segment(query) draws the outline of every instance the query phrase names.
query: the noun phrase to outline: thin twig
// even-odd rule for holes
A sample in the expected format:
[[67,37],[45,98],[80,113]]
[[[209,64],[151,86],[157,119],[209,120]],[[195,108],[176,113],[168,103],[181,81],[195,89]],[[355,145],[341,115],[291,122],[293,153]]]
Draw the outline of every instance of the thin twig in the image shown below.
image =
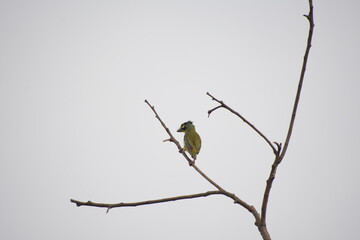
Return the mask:
[[269,145],[272,149],[275,155],[279,154],[277,150],[268,138],[259,130],[251,123],[241,115],[241,114],[234,110],[222,101],[216,98],[208,92],[206,94],[212,98],[212,100],[213,100],[219,103],[220,105],[208,111],[208,115],[209,117],[211,113],[217,109],[222,108],[224,108],[228,110],[237,116],[241,119],[247,124],[263,138]]
[[180,200],[197,198],[210,196],[211,195],[215,195],[224,194],[220,191],[209,191],[207,192],[199,193],[195,194],[178,196],[174,197],[173,197],[151,200],[137,202],[123,203],[124,202],[111,204],[103,203],[98,203],[90,201],[84,202],[76,200],[71,199],[71,202],[75,203],[78,207],[83,206],[90,206],[94,207],[107,208],[108,210],[113,208],[124,207],[134,207],[138,206],[154,204],[159,203],[163,203],[172,201],[176,201]]
[[155,116],[159,121],[170,137],[170,139],[163,140],[165,141],[169,141],[174,143],[177,147],[179,151],[185,158],[188,162],[190,166],[194,163],[186,154],[183,150],[180,144],[175,138],[172,134],[169,129],[162,120],[156,111],[154,106],[152,106],[145,98],[145,103],[151,108],[155,115]]
[[313,9],[313,5],[312,0],[309,0],[309,6],[310,10],[308,15],[303,15],[308,19],[309,23],[309,30],[308,34],[307,45],[303,59],[303,62],[297,92],[296,97],[294,103],[292,114],[286,139],[284,144],[284,148],[283,149],[280,156],[280,161],[282,160],[287,150],[290,140],[291,137],[294,124],[297,110],[300,97],[304,78],[306,70],[308,58],[312,42],[313,31],[315,24],[314,26]]
[[296,95],[292,113],[288,131],[285,142],[284,147],[281,152],[281,145],[278,147],[281,154],[277,155],[272,165],[269,177],[266,182],[266,186],[263,198],[261,213],[261,225],[266,225],[266,218],[267,208],[269,197],[270,192],[273,182],[275,178],[276,172],[278,166],[282,161],[284,157],[288,147],[292,133],[294,125],[297,110],[302,88],[304,78],[312,40],[314,26],[313,11],[313,5],[312,0],[309,0],[309,14],[304,16],[308,19],[309,23],[309,29],[306,48],[305,52],[299,81]]

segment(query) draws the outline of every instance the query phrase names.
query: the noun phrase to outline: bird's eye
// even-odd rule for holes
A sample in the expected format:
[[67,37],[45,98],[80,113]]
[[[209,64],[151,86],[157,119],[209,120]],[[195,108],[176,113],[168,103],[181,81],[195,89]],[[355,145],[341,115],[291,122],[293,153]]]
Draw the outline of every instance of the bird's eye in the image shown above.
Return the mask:
[[186,128],[186,124],[182,124],[181,127],[181,129],[185,129]]

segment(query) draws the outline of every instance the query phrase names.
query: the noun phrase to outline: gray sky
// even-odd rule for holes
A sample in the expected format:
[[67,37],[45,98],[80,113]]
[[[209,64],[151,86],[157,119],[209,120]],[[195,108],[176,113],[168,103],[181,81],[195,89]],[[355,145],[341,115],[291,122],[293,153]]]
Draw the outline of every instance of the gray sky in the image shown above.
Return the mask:
[[[267,144],[239,119],[224,110],[218,110],[208,119],[206,111],[217,105],[204,93],[208,91],[238,111],[256,126],[272,141],[284,142],[299,76],[308,30],[308,22],[302,15],[308,13],[307,1],[73,1],[37,1],[0,1],[0,8],[0,221],[0,239],[260,239],[253,217],[243,208],[220,196],[133,208],[112,209],[107,215],[105,209],[85,207],[77,208],[69,199],[110,203],[146,200],[207,191],[215,189],[192,169],[177,151],[175,145],[161,142],[168,136],[143,100],[148,99],[180,142],[183,136],[175,131],[183,121],[192,120],[203,140],[203,145],[196,165],[219,184],[259,210],[265,184],[273,159],[273,154]],[[279,168],[270,198],[268,213],[268,229],[273,239],[359,239],[360,189],[359,107],[360,47],[360,2],[356,0],[334,1],[315,1],[315,34],[292,140],[285,159]]]

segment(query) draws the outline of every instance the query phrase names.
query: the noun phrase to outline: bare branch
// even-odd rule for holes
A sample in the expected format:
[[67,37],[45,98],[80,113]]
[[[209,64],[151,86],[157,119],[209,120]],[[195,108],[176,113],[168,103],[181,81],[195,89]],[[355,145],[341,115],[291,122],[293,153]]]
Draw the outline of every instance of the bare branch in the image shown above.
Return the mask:
[[172,134],[169,129],[162,120],[156,111],[154,106],[152,106],[145,98],[145,103],[150,107],[155,114],[155,116],[159,121],[170,137],[170,139],[163,140],[165,141],[169,141],[174,143],[177,147],[179,151],[185,158],[188,162],[190,166],[194,163],[186,154],[183,150],[180,144],[175,138]]
[[132,207],[141,205],[145,205],[158,203],[186,199],[201,197],[217,194],[221,194],[230,198],[234,200],[234,203],[239,204],[252,213],[255,219],[255,224],[259,227],[260,220],[260,216],[256,209],[242,200],[234,194],[227,191],[216,183],[203,172],[195,165],[195,161],[190,160],[190,158],[186,155],[178,141],[175,138],[160,117],[153,106],[146,100],[145,101],[155,114],[156,117],[159,121],[170,137],[169,139],[163,140],[172,142],[176,145],[180,152],[194,169],[204,178],[215,187],[219,190],[217,191],[211,191],[203,193],[168,198],[138,202],[130,203],[118,203],[114,204],[102,203],[97,203],[90,201],[84,202],[76,200],[71,199],[71,201],[79,206],[87,206],[100,207],[109,209],[117,207]]
[[279,154],[278,153],[278,152],[274,146],[264,134],[260,131],[251,123],[240,114],[224,103],[224,102],[217,99],[212,95],[209,92],[205,93],[213,99],[211,100],[213,100],[219,103],[220,105],[208,111],[208,115],[209,117],[211,113],[217,109],[222,108],[224,108],[228,110],[237,116],[241,119],[247,124],[263,138],[269,145],[272,149],[275,155]]
[[160,122],[163,127],[169,135],[170,137],[170,139],[166,139],[166,141],[168,141],[172,142],[176,145],[179,150],[179,151],[185,158],[189,163],[190,166],[194,167],[195,170],[220,191],[226,192],[224,189],[217,184],[200,170],[195,164],[195,161],[191,161],[190,159],[183,150],[181,146],[178,141],[174,138],[172,134],[155,110],[154,106],[150,106],[152,105],[146,100],[145,101],[155,114],[156,117]]
[[155,110],[154,106],[151,106],[149,102],[146,99],[145,101],[153,111],[154,112],[156,117],[160,122],[161,124],[165,129],[169,135],[170,136],[170,140],[166,140],[169,141],[174,142],[174,144],[178,147],[179,151],[185,158],[193,168],[209,182],[214,186],[220,191],[226,192],[224,189],[217,184],[200,170],[195,164],[195,161],[191,161],[190,159],[183,150],[181,146],[178,141],[174,138],[170,131],[162,120],[158,114]]
[[134,207],[138,206],[154,204],[159,203],[163,203],[173,201],[174,201],[197,198],[210,196],[211,195],[215,195],[224,194],[220,191],[210,191],[206,192],[196,194],[186,195],[159,199],[143,201],[138,202],[122,203],[124,202],[111,204],[103,203],[97,203],[90,201],[84,202],[76,200],[71,199],[71,202],[75,203],[78,207],[83,206],[90,206],[94,207],[107,208],[108,210],[113,208],[124,207]]
[[111,208],[124,207],[133,207],[181,200],[197,198],[220,194],[231,198],[235,203],[240,205],[246,209],[254,216],[256,225],[264,240],[272,240],[266,226],[266,216],[267,208],[270,192],[276,173],[277,168],[283,159],[288,147],[292,133],[303,82],[305,74],[307,62],[311,46],[314,25],[313,14],[313,7],[312,0],[309,0],[309,6],[310,10],[308,15],[304,15],[308,20],[310,25],[306,48],[297,91],[294,104],[288,131],[283,149],[282,144],[277,142],[271,143],[267,137],[241,115],[223,102],[217,99],[209,93],[206,94],[209,96],[220,105],[208,111],[208,117],[214,111],[223,107],[240,118],[262,137],[269,145],[272,149],[275,155],[275,159],[272,165],[269,177],[266,182],[265,190],[262,203],[261,216],[254,206],[250,205],[231,192],[227,191],[210,178],[196,166],[195,162],[189,158],[179,143],[157,113],[154,106],[152,106],[146,99],[145,101],[147,104],[155,114],[155,116],[168,134],[170,138],[164,140],[164,142],[173,142],[177,147],[179,151],[193,168],[204,178],[218,190],[216,191],[211,191],[189,195],[185,195],[167,198],[166,198],[136,202],[107,204],[109,203],[97,203],[90,201],[84,202],[72,199],[70,201],[78,206],[90,206],[94,207],[107,208],[107,213]]
[[168,129],[155,110],[154,106],[150,106],[152,105],[146,100],[145,101],[153,111],[154,112],[157,119],[158,119],[169,135],[171,139],[166,141],[170,141],[175,143],[178,148],[180,153],[184,154],[183,155],[192,167],[204,178],[215,187],[219,190],[220,193],[234,200],[234,203],[238,204],[242,206],[250,212],[252,213],[255,219],[255,225],[258,226],[259,230],[262,234],[269,235],[266,228],[265,227],[260,225],[260,215],[257,211],[254,206],[249,205],[249,204],[242,200],[234,194],[227,191],[210,178],[196,166],[195,161],[191,161],[186,154],[182,150],[181,146],[178,141],[174,138],[169,129]]
[[267,208],[269,197],[270,192],[273,182],[275,178],[276,172],[278,166],[282,161],[284,157],[288,147],[292,133],[299,101],[303,83],[304,78],[309,54],[311,46],[312,39],[314,26],[313,11],[313,5],[312,0],[309,0],[309,14],[304,16],[308,19],[309,23],[309,29],[306,48],[305,52],[299,81],[296,95],[292,113],[288,131],[284,146],[285,147],[281,150],[281,144],[277,144],[279,153],[281,152],[281,154],[276,155],[276,157],[270,171],[269,177],[266,182],[266,186],[263,198],[261,213],[261,225],[266,225],[266,218]]
[[315,24],[314,26],[313,9],[313,5],[312,0],[309,0],[309,6],[310,10],[308,15],[303,15],[308,19],[309,23],[309,30],[308,34],[307,45],[303,59],[303,62],[300,77],[296,96],[294,104],[291,118],[288,131],[283,150],[282,149],[281,155],[279,160],[282,161],[283,158],[287,150],[290,140],[291,137],[294,124],[297,110],[300,97],[304,78],[309,54],[312,42],[313,31]]

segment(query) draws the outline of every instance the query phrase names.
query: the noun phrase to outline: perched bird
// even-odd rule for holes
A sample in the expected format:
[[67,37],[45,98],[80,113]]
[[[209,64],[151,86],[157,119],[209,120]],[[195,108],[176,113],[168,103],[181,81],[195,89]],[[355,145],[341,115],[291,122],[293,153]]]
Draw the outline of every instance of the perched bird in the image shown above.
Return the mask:
[[183,150],[187,151],[195,161],[196,159],[196,155],[200,152],[201,144],[201,139],[197,132],[195,131],[195,127],[191,121],[186,121],[188,122],[183,123],[177,131],[178,132],[183,132],[185,133],[184,138],[184,146]]

